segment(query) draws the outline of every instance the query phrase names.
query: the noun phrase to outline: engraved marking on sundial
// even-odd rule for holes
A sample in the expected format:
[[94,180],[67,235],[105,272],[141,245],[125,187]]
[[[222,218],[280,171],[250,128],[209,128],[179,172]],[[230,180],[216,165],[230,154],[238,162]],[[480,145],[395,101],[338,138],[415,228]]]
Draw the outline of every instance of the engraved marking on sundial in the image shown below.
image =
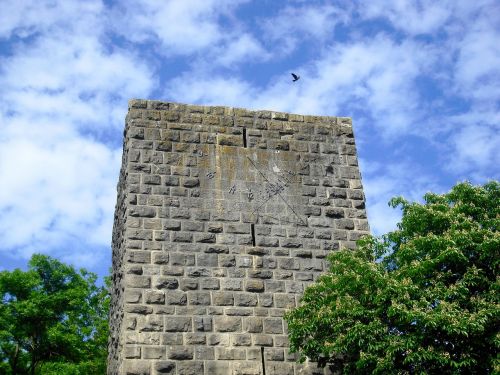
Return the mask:
[[[275,195],[278,195],[281,199],[295,215],[302,223],[302,224],[307,225],[307,224],[296,212],[293,208],[287,201],[280,193],[284,190],[284,186],[277,183],[275,184],[271,183],[268,178],[264,175],[251,159],[247,156],[247,158],[269,184],[266,188],[266,192],[268,192],[269,196],[266,202],[270,199]],[[273,173],[277,175],[275,168],[279,170],[275,164],[272,170]],[[253,215],[259,209],[262,205],[253,211]]]
[[[285,211],[278,214],[279,218],[272,217],[273,220],[307,226],[307,220],[299,215],[290,202],[285,194],[300,195],[299,183],[301,178],[298,173],[297,156],[286,152],[277,154],[266,150],[253,149],[216,145],[209,145],[200,152],[199,147],[192,151],[198,156],[201,179],[201,189],[202,195],[205,199],[204,204],[208,209],[212,209],[220,215],[228,214],[240,211],[247,212],[257,218],[271,217],[276,207],[281,211],[287,207]],[[262,212],[267,203],[269,203],[276,195],[278,202],[282,202],[283,207],[271,205],[268,212]]]

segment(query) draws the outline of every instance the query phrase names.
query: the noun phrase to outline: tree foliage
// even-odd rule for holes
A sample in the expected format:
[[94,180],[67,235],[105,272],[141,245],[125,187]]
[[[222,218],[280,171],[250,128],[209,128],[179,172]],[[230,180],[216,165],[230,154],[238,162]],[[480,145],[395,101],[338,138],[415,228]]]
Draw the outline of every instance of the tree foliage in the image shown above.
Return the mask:
[[106,353],[108,330],[107,321],[109,305],[109,296],[106,288],[96,286],[96,275],[83,270],[77,271],[72,267],[45,255],[33,255],[27,271],[17,270],[0,272],[0,374],[42,374],[46,375],[59,374],[104,374],[106,370]]
[[394,207],[401,207],[403,216],[398,229],[379,238],[367,237],[358,242],[358,250],[343,250],[329,255],[330,271],[306,289],[300,306],[286,315],[292,350],[298,352],[302,360],[307,358],[345,373],[372,374],[479,374],[500,373],[499,349],[500,345],[500,283],[499,272],[500,250],[500,184],[494,181],[481,186],[473,186],[468,183],[457,184],[449,193],[441,195],[429,193],[424,196],[424,203],[410,202],[402,198],[395,198],[389,203]]

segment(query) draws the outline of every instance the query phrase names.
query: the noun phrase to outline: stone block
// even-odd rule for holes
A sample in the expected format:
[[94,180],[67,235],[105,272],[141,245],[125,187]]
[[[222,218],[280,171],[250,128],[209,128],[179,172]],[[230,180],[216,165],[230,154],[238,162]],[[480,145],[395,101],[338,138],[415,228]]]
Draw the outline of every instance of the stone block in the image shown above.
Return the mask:
[[231,341],[233,346],[249,346],[252,344],[251,335],[247,334],[234,334],[236,335],[232,335]]
[[259,237],[257,241],[257,246],[266,247],[278,247],[279,245],[279,239],[275,238],[261,237]]
[[271,279],[273,276],[273,271],[269,270],[255,269],[249,269],[247,275],[248,273],[248,277],[252,278],[267,279]]
[[244,332],[253,333],[261,333],[263,330],[263,325],[262,318],[260,317],[249,317],[243,320],[243,330]]
[[142,206],[133,206],[129,208],[128,214],[132,217],[138,217],[151,218],[156,216],[156,208],[152,207]]
[[167,355],[169,359],[176,360],[192,360],[194,356],[194,349],[193,347],[185,346],[169,346],[167,349]]
[[125,312],[127,313],[140,314],[142,315],[151,314],[153,311],[152,307],[143,305],[130,305],[126,304],[125,307]]
[[217,361],[207,361],[206,364],[205,368],[207,372],[205,373],[212,375],[231,375],[233,366],[232,363],[226,362],[224,362],[219,360]]
[[140,288],[145,289],[150,288],[151,284],[151,277],[147,276],[130,275],[126,275],[125,280],[125,286],[129,288]]
[[283,258],[278,260],[278,264],[279,268],[287,270],[299,270],[300,268],[300,262],[297,260],[299,259],[289,258]]
[[162,252],[154,252],[153,255],[153,263],[156,264],[168,264],[169,260],[169,256],[168,253]]
[[202,345],[206,344],[206,335],[201,333],[186,333],[184,339],[186,345]]
[[165,293],[161,291],[159,291],[149,290],[145,292],[145,302],[148,304],[164,304],[165,302]]
[[236,332],[241,331],[241,319],[240,317],[224,316],[215,316],[214,319],[214,327],[216,332]]
[[162,346],[144,346],[143,349],[143,359],[164,359],[165,355],[165,348]]
[[201,282],[200,288],[204,290],[219,290],[220,288],[220,283],[219,279],[215,278],[204,278],[202,284]]
[[194,241],[198,243],[215,243],[216,241],[216,235],[213,233],[195,233],[194,237]]
[[260,307],[272,307],[274,303],[274,297],[272,293],[261,293],[263,294],[259,294],[258,299],[259,302],[258,303]]
[[125,302],[130,303],[140,303],[142,299],[142,292],[141,290],[133,289],[129,289],[124,292],[124,298]]
[[210,305],[211,301],[211,299],[210,292],[188,292],[188,301],[189,305],[201,305],[205,306]]
[[233,255],[229,255],[223,254],[218,257],[219,261],[219,266],[222,267],[234,267],[236,264],[236,257]]
[[220,347],[222,348],[215,348],[216,359],[219,360],[245,360],[246,358],[246,350],[243,348],[224,348]]
[[124,354],[125,358],[130,359],[140,359],[141,357],[141,347],[139,346],[132,346],[128,345],[124,347]]
[[282,349],[278,349],[270,348],[266,350],[265,351],[265,360],[268,361],[284,361],[284,350]]
[[249,292],[263,292],[264,290],[264,283],[263,281],[258,279],[253,279],[255,280],[249,279],[251,280],[246,280],[245,285],[245,290]]
[[287,248],[299,248],[303,247],[303,242],[299,239],[293,239],[290,238],[286,239],[282,239],[281,242],[281,246]]
[[170,255],[170,263],[168,263],[172,266],[193,266],[195,263],[195,255],[193,254],[186,254],[178,252],[171,252]]
[[265,318],[263,321],[264,333],[271,334],[283,334],[283,320],[278,318]]
[[212,295],[212,301],[214,305],[219,306],[232,306],[234,303],[234,296],[232,292],[214,292]]
[[141,360],[126,360],[124,366],[124,371],[125,375],[150,375],[151,365],[151,361]]
[[193,318],[193,322],[194,330],[202,332],[207,332],[212,331],[212,318],[207,316],[196,316],[194,317]]
[[182,345],[183,343],[183,334],[181,333],[166,333],[162,335],[161,340],[161,345]]
[[237,306],[248,307],[257,306],[258,300],[257,295],[253,293],[236,293],[235,295],[234,304]]
[[193,241],[193,234],[189,232],[174,232],[171,234],[171,238],[173,242],[184,242],[184,243]]
[[211,361],[215,359],[215,350],[213,347],[201,346],[196,346],[194,350],[195,352],[195,359],[198,360]]
[[157,276],[154,283],[154,287],[158,289],[177,289],[179,285],[179,284],[178,280],[174,278],[158,277]]
[[258,334],[254,335],[253,336],[253,341],[255,346],[257,346],[262,347],[260,346],[268,347],[272,347],[273,345],[273,339],[272,335]]
[[227,307],[229,308],[225,308],[225,314],[228,316],[240,316],[244,317],[245,316],[249,316],[253,315],[253,311],[254,312],[252,308],[238,307]]
[[[243,280],[239,279],[222,279],[221,282],[221,289],[229,291],[241,291],[243,288]],[[255,285],[255,284],[250,287],[253,290],[249,290],[247,284],[247,291],[258,291],[254,289],[259,287]],[[254,281],[258,282],[260,280],[248,280],[247,283]],[[262,291],[263,289],[263,284],[261,281],[262,285]]]
[[189,278],[180,278],[180,282],[179,286],[181,290],[185,291],[192,290],[197,290],[199,286],[199,282],[197,279]]
[[289,375],[293,373],[293,364],[291,363],[280,363],[270,362],[266,367],[266,375]]
[[184,275],[184,268],[179,266],[164,266],[166,267],[162,267],[162,275],[171,276],[180,276]]
[[175,374],[175,370],[176,366],[175,367],[175,362],[171,361],[167,361],[161,360],[163,361],[155,361],[154,364],[155,375],[158,374]]
[[207,231],[213,233],[219,233],[223,232],[223,224],[221,223],[209,223],[207,226]]
[[341,230],[345,230],[343,229],[349,230],[353,230],[354,228],[354,221],[351,219],[337,219],[339,220],[335,220],[335,228]]
[[186,273],[188,277],[204,277],[211,276],[211,270],[205,267],[186,267]]
[[192,330],[192,318],[190,317],[174,316],[166,318],[165,321],[165,331],[168,332],[188,332]]
[[[255,364],[255,362],[253,363],[249,361],[262,361],[261,360],[261,349],[259,348],[253,348],[253,347],[247,349],[247,358],[248,364]],[[258,367],[259,371],[258,370],[257,374],[260,375],[261,366]]]
[[284,294],[278,293],[274,295],[274,297],[275,307],[279,308],[283,308],[290,309],[295,307],[295,296],[292,294]]
[[223,146],[243,146],[243,140],[242,136],[231,135],[227,135],[219,134],[217,137],[217,144]]
[[250,256],[246,256],[246,255],[244,256],[238,256],[236,259],[236,267],[245,268],[247,268],[252,267],[253,263],[253,258]]
[[276,347],[288,347],[289,343],[289,340],[287,335],[275,335],[274,338],[274,343]]
[[202,253],[196,255],[196,264],[197,266],[206,267],[217,267],[218,265],[218,254]]
[[250,225],[246,224],[229,223],[224,225],[224,230],[226,233],[243,234],[248,234],[252,231]]
[[167,291],[166,294],[166,303],[169,305],[186,305],[187,303],[187,293],[179,291]]
[[137,328],[139,332],[159,332],[163,331],[163,318],[162,316],[152,315],[146,315],[148,316],[138,318],[138,321]]
[[131,263],[150,263],[151,261],[151,252],[147,251],[129,251],[128,254],[128,262]]

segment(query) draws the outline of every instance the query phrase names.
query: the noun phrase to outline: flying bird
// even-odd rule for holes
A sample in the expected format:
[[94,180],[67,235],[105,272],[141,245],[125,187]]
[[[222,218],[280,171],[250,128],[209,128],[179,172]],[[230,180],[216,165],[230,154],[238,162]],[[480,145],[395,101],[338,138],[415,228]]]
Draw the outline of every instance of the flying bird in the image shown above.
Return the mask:
[[293,82],[294,82],[300,79],[300,76],[294,73],[291,73],[291,74],[293,78]]

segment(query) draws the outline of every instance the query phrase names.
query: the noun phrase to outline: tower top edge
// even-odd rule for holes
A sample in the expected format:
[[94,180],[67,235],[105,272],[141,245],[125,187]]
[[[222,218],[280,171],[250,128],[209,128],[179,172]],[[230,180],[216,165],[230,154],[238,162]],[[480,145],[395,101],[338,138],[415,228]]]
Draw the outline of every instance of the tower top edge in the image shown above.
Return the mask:
[[159,100],[139,99],[129,99],[128,106],[129,111],[133,109],[169,111],[188,113],[195,113],[209,115],[218,115],[244,117],[278,120],[296,120],[303,121],[325,123],[333,123],[352,126],[352,117],[334,116],[307,115],[271,110],[255,110],[238,107],[209,105],[198,105]]

